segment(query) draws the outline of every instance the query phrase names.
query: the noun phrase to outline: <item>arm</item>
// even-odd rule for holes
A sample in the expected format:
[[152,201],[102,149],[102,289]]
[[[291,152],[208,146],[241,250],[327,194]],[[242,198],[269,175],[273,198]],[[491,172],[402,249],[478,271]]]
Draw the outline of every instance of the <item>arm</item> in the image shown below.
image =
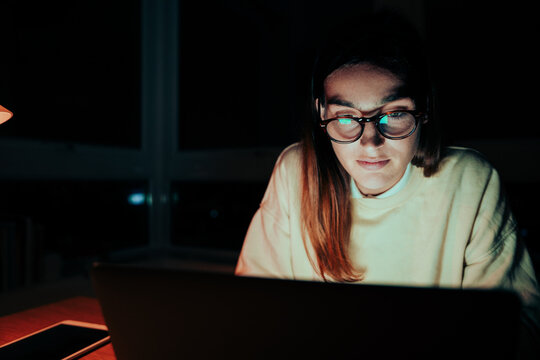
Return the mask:
[[296,156],[294,149],[289,148],[282,153],[278,159],[259,209],[253,218],[247,233],[235,272],[235,275],[285,278],[293,278],[290,246],[290,223],[289,219],[290,213],[290,184],[294,182],[295,173],[294,168],[294,160]]
[[523,303],[522,324],[522,341],[531,341],[531,344],[540,343],[540,294],[531,259],[524,244],[518,236],[515,222],[500,186],[500,178],[494,169],[485,185],[483,194],[479,204],[477,216],[472,230],[471,237],[465,252],[465,264],[462,283],[463,288],[501,288],[515,291],[520,297]]
[[289,259],[288,244],[289,234],[279,219],[272,215],[270,211],[261,206],[253,218],[247,233],[235,271],[235,275],[280,278],[292,278],[292,273]]

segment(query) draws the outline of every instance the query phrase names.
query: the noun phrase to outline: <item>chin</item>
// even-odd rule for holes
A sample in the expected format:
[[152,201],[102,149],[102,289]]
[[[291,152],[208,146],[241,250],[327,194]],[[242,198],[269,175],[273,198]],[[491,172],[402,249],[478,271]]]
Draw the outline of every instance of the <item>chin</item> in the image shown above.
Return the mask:
[[367,195],[377,195],[382,193],[389,189],[391,187],[388,183],[388,182],[383,181],[379,181],[374,179],[375,180],[360,181],[356,181],[357,186],[362,194]]
[[365,196],[376,196],[380,195],[386,191],[387,190],[379,189],[363,189],[365,190],[360,190],[360,193]]

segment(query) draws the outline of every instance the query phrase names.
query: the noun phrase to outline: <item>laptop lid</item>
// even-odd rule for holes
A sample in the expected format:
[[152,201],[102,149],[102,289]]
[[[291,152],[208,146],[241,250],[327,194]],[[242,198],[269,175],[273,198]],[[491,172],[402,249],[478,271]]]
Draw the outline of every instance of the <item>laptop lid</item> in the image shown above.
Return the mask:
[[98,264],[92,270],[92,280],[104,314],[118,360],[137,359],[349,359],[375,355],[379,358],[437,358],[441,355],[462,359],[469,358],[513,359],[516,348],[520,307],[520,301],[514,293],[494,291],[418,288],[344,284],[253,278],[181,270]]

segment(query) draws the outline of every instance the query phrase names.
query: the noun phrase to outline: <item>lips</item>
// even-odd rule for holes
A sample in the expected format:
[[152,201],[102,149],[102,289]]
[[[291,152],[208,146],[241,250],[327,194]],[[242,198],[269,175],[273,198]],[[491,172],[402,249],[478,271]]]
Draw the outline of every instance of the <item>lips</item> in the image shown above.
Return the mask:
[[372,171],[377,170],[379,170],[385,167],[390,161],[391,160],[383,160],[373,159],[375,160],[369,159],[365,159],[367,160],[357,160],[357,162],[363,169]]

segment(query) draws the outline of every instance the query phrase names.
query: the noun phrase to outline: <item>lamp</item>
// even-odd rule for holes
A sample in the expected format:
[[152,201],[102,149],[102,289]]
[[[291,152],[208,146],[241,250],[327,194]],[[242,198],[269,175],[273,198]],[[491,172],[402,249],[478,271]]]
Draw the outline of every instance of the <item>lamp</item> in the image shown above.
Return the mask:
[[0,105],[0,124],[4,123],[5,122],[10,119],[13,115],[13,113],[7,109]]

